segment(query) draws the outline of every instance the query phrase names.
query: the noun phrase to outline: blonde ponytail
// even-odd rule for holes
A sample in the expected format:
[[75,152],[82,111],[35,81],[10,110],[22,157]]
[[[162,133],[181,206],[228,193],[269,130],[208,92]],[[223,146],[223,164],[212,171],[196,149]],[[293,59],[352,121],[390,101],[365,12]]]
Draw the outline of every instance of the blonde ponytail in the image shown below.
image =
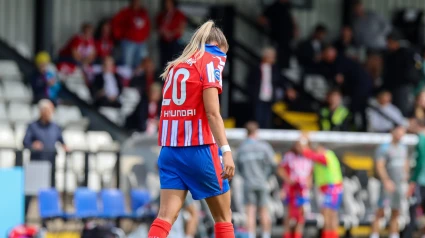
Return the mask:
[[[203,56],[205,52],[205,44],[211,42],[211,34],[213,29],[216,29],[222,34],[221,30],[215,27],[215,23],[210,19],[197,29],[190,41],[183,51],[181,55],[176,59],[167,63],[167,65],[164,71],[160,76],[163,80],[165,80],[171,68],[179,64],[188,61],[196,52],[195,60]],[[225,37],[223,35],[221,38]],[[227,46],[227,40],[226,43]],[[220,42],[219,43],[220,46]]]

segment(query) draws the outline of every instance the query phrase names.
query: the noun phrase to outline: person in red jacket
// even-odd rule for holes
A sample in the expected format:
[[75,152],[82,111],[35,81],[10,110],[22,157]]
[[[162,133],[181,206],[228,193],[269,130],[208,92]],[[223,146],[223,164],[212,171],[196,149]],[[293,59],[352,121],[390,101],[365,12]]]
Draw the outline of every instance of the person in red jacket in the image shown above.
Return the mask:
[[96,37],[95,43],[98,60],[100,62],[107,56],[111,56],[113,52],[114,44],[112,37],[111,25],[109,20],[104,20],[100,25],[100,27],[98,31],[98,35]]
[[129,7],[122,9],[119,13],[115,15],[112,21],[112,28],[115,39],[121,41],[123,60],[124,65],[133,68],[137,67],[140,63],[147,55],[146,42],[150,33],[150,22],[148,14],[145,8],[142,7],[140,0],[131,0]]
[[96,53],[94,40],[93,35],[93,26],[89,23],[83,23],[81,27],[81,33],[76,35],[72,37],[60,52],[59,54],[62,60],[61,61],[69,62],[81,66],[87,66],[92,64],[96,57]]
[[186,17],[177,7],[178,3],[177,0],[162,0],[162,11],[158,14],[157,18],[157,22],[158,30],[160,37],[159,41],[160,53],[161,67],[165,67],[167,62],[173,60],[173,58],[181,52],[183,48],[181,42],[181,38],[183,35],[186,25]]

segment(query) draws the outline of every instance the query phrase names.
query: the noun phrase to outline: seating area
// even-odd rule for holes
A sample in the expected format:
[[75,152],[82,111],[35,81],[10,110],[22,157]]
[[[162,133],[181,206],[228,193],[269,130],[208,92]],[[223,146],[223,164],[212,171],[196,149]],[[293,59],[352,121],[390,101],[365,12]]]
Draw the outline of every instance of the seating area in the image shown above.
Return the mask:
[[[124,124],[126,117],[132,113],[135,109],[137,105],[140,101],[140,95],[137,89],[129,87],[124,87],[122,92],[120,96],[121,108],[105,107],[99,108],[99,112],[107,118],[112,122],[120,126]],[[88,103],[88,104],[92,104],[93,100],[82,73],[80,69],[76,69],[74,73],[70,75],[62,75],[61,79],[69,90],[74,93],[82,100]]]
[[[88,118],[84,117],[78,107],[73,105],[65,105],[59,104],[56,108],[54,116],[54,120],[63,130],[63,136],[66,144],[70,151],[67,154],[62,147],[57,146],[56,167],[54,168],[56,172],[56,178],[55,180],[58,191],[63,192],[66,186],[66,191],[73,192],[80,185],[84,182],[85,155],[89,153],[89,173],[88,186],[98,192],[103,187],[111,186],[113,176],[111,176],[117,160],[116,152],[119,147],[108,132],[102,131],[87,131],[89,124]],[[32,90],[23,82],[23,76],[15,62],[8,60],[0,60],[0,168],[9,168],[15,166],[17,162],[17,151],[24,149],[23,143],[23,140],[29,123],[39,118],[39,109],[37,105],[31,104],[32,100]],[[29,161],[30,151],[24,150],[22,158],[23,165],[27,165]],[[67,163],[67,170],[65,173],[65,163]]]
[[40,216],[44,221],[58,218],[67,219],[94,219],[98,218],[103,219],[112,219],[121,218],[140,219],[149,214],[150,213],[145,213],[141,214],[140,211],[147,207],[152,202],[149,192],[146,190],[137,189],[130,191],[130,205],[131,211],[127,211],[124,194],[119,189],[103,189],[102,191],[98,192],[85,187],[80,187],[75,190],[73,203],[75,211],[71,213],[64,211],[59,193],[56,189],[51,188],[43,189],[38,192],[39,208]]

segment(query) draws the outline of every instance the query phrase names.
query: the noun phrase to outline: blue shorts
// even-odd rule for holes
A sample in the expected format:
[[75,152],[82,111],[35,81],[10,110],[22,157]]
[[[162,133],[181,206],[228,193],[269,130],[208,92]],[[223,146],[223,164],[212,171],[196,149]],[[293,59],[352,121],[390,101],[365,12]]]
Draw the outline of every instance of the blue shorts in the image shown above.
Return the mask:
[[343,199],[343,197],[342,184],[331,184],[321,187],[321,191],[323,196],[323,201],[322,208],[327,208],[338,211],[340,207]]
[[199,200],[220,195],[226,193],[230,189],[228,181],[221,178],[223,168],[221,156],[221,152],[216,144],[208,145],[185,147],[162,147],[158,160],[159,173],[160,177],[161,189],[189,190],[191,193],[194,200]]

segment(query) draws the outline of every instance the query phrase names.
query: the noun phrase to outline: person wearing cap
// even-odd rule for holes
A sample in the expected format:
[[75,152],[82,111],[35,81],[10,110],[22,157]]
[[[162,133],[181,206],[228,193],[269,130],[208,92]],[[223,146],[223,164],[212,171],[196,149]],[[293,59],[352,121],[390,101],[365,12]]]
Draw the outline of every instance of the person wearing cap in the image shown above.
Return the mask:
[[383,80],[383,88],[391,92],[393,96],[393,104],[399,108],[404,116],[408,116],[411,111],[414,104],[414,96],[413,94],[414,88],[421,79],[422,75],[422,57],[417,53],[408,47],[402,46],[401,42],[404,37],[398,32],[393,30],[387,37],[387,51],[384,60],[384,66],[382,78]]
[[37,70],[32,77],[31,82],[32,89],[33,93],[33,103],[38,103],[42,99],[47,99],[51,100],[55,105],[58,99],[59,93],[61,89],[61,86],[57,78],[53,65],[51,65],[51,59],[48,53],[43,51],[38,53],[35,58],[35,63],[37,67]]

